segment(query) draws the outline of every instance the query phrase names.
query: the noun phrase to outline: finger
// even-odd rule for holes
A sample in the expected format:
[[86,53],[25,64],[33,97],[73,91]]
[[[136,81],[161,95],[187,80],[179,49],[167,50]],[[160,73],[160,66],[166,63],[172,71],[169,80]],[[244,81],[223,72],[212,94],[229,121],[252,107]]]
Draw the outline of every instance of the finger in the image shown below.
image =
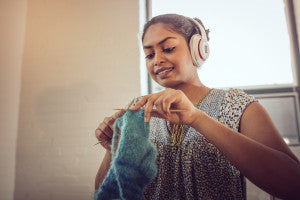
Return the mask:
[[99,142],[105,149],[110,150],[111,142],[111,138],[108,137],[102,132],[98,129],[95,131],[99,130],[97,131],[100,131],[100,133],[97,137],[97,138]]
[[95,136],[99,141],[99,138],[102,132],[101,130],[97,128],[95,131]]
[[163,114],[159,113],[161,112],[155,111],[153,110],[151,113],[151,117],[155,117],[165,119],[167,119],[167,116]]
[[111,139],[106,136],[107,135],[101,134],[103,135],[100,135],[99,139],[99,143],[105,148],[110,150],[111,143]]
[[102,131],[101,132],[100,134],[102,133],[111,138],[112,138],[113,132],[113,131],[110,126],[109,126],[103,122],[101,123],[100,124],[98,128],[98,130]]
[[95,135],[98,141],[102,140],[106,139],[104,140],[109,140],[109,142],[112,138],[108,136],[102,131],[99,129],[98,128],[95,132]]
[[142,97],[138,103],[134,106],[130,109],[134,111],[135,111],[139,109],[147,103],[148,99],[150,96],[151,95],[147,95],[143,97]]
[[148,100],[146,104],[145,103],[144,114],[144,120],[145,122],[149,122],[150,120],[151,115],[151,111],[153,110],[154,101],[153,97],[149,99]]
[[105,134],[107,137],[112,138],[113,132],[113,126],[115,119],[122,115],[123,114],[125,110],[123,109],[117,112],[111,117],[106,117],[102,123],[100,123],[98,127],[95,131],[95,136],[98,138],[100,134]]
[[104,123],[109,126],[109,125],[114,123],[114,119],[111,117],[105,117],[103,121],[103,123]]
[[111,151],[111,142],[107,141],[100,141],[100,144],[106,149],[110,151]]
[[98,137],[99,138],[97,138],[99,142],[106,141],[107,141],[111,142],[111,138],[109,137],[105,134],[101,133]]
[[99,127],[99,129],[101,129],[105,134],[111,137],[113,135],[114,129],[113,124],[108,124],[105,122],[103,122],[104,125],[100,128],[100,124]]
[[169,96],[169,98],[166,98],[164,99],[162,107],[164,108],[162,108],[164,112],[165,113],[167,114],[165,115],[170,115],[171,114],[170,110],[172,102],[172,100]]
[[112,131],[113,131],[113,127],[115,120],[121,116],[125,111],[124,109],[123,109],[119,111],[115,113],[115,114],[110,117],[108,117],[104,118],[103,124],[104,123],[108,126],[109,126]]
[[113,124],[116,119],[122,115],[125,111],[125,109],[122,109],[112,115],[111,117],[106,117],[105,116],[104,121],[109,124],[110,123],[112,123]]
[[[154,104],[155,104],[157,110],[161,115],[166,117],[166,114],[163,109],[163,104],[164,98],[162,95],[160,96],[159,97],[155,102]],[[151,114],[152,116],[152,113]]]
[[125,113],[125,109],[123,109],[121,110],[113,115],[113,117],[112,115],[113,121],[112,120],[110,124],[109,124],[112,130],[113,130],[113,127],[116,120],[118,118]]

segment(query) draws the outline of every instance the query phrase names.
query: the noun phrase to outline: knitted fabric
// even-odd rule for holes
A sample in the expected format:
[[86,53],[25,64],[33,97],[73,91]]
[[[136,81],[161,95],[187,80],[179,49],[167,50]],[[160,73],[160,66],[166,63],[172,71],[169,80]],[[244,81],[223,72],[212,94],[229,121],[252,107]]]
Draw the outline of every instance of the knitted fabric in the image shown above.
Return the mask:
[[155,163],[156,155],[156,149],[149,140],[149,123],[144,122],[144,110],[133,111],[129,110],[116,120],[114,127],[114,135],[112,141],[112,161],[111,166],[100,188],[95,193],[94,200],[124,199],[129,200],[142,200],[145,186],[156,176],[157,170]]

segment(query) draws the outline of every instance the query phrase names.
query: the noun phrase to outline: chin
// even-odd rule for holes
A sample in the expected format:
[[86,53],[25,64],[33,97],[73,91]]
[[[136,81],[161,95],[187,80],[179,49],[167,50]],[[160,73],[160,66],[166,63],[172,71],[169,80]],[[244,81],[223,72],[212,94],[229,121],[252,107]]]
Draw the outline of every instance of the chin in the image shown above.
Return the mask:
[[157,83],[163,87],[168,88],[175,88],[173,89],[178,88],[178,86],[181,84],[177,81],[166,80],[164,81],[160,80],[160,81],[155,80]]

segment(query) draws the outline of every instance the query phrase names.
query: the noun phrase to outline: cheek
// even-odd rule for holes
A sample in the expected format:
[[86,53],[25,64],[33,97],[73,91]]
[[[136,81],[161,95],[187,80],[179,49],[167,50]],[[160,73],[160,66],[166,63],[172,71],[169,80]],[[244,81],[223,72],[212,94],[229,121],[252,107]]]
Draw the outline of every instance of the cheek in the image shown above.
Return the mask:
[[154,75],[153,72],[154,74],[153,69],[153,65],[151,61],[146,61],[146,67],[148,72],[151,77],[155,76]]
[[180,55],[178,55],[173,58],[172,61],[177,67],[184,68],[188,65],[190,65],[191,61],[190,57],[188,55],[184,54]]
[[183,54],[181,57],[180,61],[179,61],[182,65],[187,66],[188,66],[192,65],[193,67],[193,65],[192,58],[190,53],[185,53],[187,54]]
[[145,62],[147,70],[149,73],[151,69],[151,61],[147,61]]
[[189,50],[188,47],[182,47],[177,53],[172,55],[172,58],[169,60],[171,60],[178,65],[184,65],[182,66],[188,65],[192,63],[192,58]]

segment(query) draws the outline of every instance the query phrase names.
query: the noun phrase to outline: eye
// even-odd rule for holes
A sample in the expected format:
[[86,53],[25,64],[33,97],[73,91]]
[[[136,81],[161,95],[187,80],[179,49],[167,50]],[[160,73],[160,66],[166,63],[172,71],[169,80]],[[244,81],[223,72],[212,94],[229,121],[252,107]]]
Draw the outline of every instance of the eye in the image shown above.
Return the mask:
[[152,59],[154,57],[154,53],[153,53],[146,55],[145,59],[146,58],[147,59]]
[[175,48],[176,47],[170,47],[172,48],[167,48],[163,49],[163,52],[168,53],[172,52]]

